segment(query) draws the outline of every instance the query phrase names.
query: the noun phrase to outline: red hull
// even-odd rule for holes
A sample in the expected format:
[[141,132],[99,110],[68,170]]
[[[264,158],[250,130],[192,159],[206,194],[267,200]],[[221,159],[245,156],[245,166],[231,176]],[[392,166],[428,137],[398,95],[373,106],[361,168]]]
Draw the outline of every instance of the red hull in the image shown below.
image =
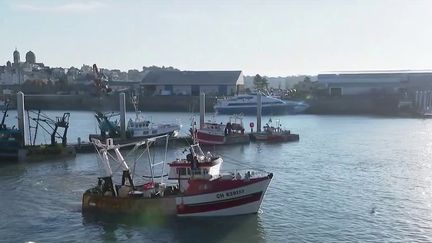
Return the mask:
[[211,134],[203,132],[198,130],[196,135],[198,140],[200,144],[205,144],[209,145],[218,144],[224,144],[225,142],[225,136],[223,135]]
[[256,202],[260,200],[263,192],[258,192],[251,194],[247,195],[237,198],[233,199],[229,199],[205,203],[201,203],[192,205],[177,205],[177,215],[200,213],[225,209],[226,209],[250,203]]

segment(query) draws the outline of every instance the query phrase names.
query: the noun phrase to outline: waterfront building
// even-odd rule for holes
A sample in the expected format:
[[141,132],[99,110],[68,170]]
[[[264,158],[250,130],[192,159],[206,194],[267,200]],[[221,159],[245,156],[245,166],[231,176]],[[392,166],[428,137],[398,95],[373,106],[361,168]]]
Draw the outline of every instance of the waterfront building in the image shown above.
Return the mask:
[[209,95],[233,95],[244,89],[244,77],[242,71],[198,71],[157,70],[153,71],[147,71],[141,82],[141,88],[143,93],[151,95],[188,95],[197,96],[202,92],[203,92]]
[[43,63],[36,63],[36,58],[35,54],[31,51],[27,52],[25,57],[26,61],[21,63],[19,50],[15,49],[13,53],[13,64],[9,60],[1,71],[0,69],[0,85],[19,85],[23,83],[28,80],[48,80],[50,75],[49,67],[45,67]]
[[26,54],[26,63],[32,64],[36,64],[36,59],[35,55],[32,51],[28,51]]
[[432,90],[432,71],[378,71],[376,72],[349,72],[330,74],[318,74],[318,82],[328,90],[329,96],[341,96],[364,95],[389,94],[399,94],[402,92],[407,92],[411,93],[420,90]]
[[14,64],[15,66],[19,65],[20,61],[20,54],[16,48],[14,52],[13,51],[13,56]]

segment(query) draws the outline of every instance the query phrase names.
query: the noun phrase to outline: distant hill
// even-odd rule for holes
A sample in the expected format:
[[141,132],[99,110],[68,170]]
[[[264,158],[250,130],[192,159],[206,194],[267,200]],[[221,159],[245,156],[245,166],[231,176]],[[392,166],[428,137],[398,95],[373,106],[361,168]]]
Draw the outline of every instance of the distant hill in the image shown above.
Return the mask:
[[[307,75],[299,75],[297,76],[277,77],[271,77],[263,76],[268,80],[269,84],[269,88],[273,88],[290,89],[297,83],[303,81],[304,79]],[[254,86],[253,83],[254,76],[245,76],[245,88],[253,89]],[[315,76],[308,76],[310,77],[312,81],[316,81],[317,77]]]

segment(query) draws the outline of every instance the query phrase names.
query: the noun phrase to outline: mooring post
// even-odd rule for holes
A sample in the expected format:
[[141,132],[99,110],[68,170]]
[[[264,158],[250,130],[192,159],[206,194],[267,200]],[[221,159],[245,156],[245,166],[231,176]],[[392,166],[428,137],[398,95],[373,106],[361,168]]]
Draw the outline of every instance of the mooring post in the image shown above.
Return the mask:
[[126,139],[126,104],[125,93],[121,92],[119,97],[120,99],[120,129],[121,137],[122,139]]
[[418,109],[420,112],[423,106],[423,91],[419,91],[419,104]]
[[258,92],[257,95],[257,131],[258,133],[261,132],[261,119],[262,113],[261,115],[262,111],[262,97],[260,92]]
[[25,111],[25,104],[24,99],[25,97],[23,92],[19,91],[17,94],[17,105],[18,123],[18,127],[21,135],[21,139],[20,141],[22,146],[24,147],[27,143],[27,123],[26,125],[27,121]]
[[203,128],[204,123],[205,119],[205,93],[201,93],[200,96],[200,128]]
[[428,111],[431,105],[431,100],[432,94],[430,90],[428,92],[427,100],[427,104],[426,109],[427,107]]
[[428,107],[429,109],[432,105],[432,91],[429,91]]

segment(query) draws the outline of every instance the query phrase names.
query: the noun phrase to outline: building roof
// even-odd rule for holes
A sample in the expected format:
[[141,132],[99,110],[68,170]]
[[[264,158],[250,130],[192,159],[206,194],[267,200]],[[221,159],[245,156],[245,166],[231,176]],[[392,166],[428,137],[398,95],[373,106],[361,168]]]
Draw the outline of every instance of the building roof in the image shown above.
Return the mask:
[[432,82],[432,72],[396,72],[392,73],[388,72],[378,73],[352,73],[330,74],[322,74],[318,75],[318,81],[321,83],[384,83],[382,82],[389,83],[414,82]]
[[244,82],[242,78],[239,78],[243,75],[241,71],[163,71],[157,70],[159,71],[149,71],[144,77],[141,83],[149,85],[234,85],[243,84]]

